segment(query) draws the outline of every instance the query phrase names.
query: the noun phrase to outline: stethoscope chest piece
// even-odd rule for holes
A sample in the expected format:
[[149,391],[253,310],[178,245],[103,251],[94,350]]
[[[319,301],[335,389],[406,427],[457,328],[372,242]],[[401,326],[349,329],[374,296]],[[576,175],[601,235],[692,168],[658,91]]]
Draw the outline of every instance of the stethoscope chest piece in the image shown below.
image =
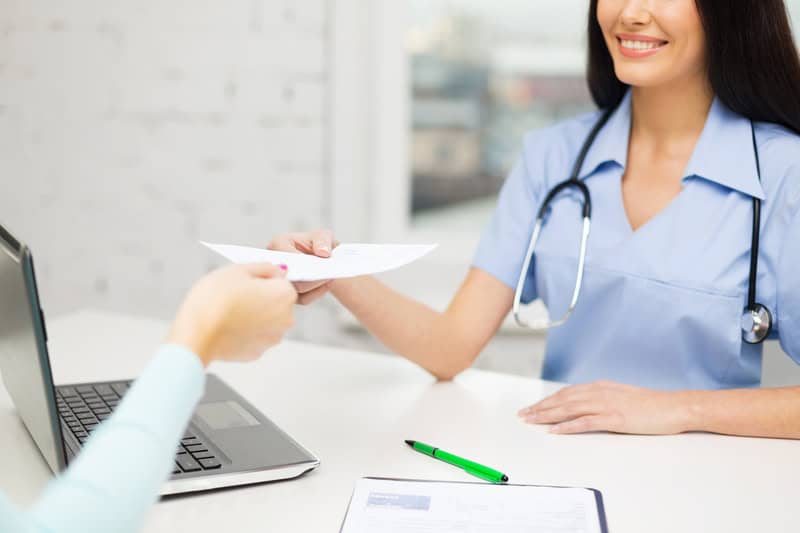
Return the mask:
[[[515,318],[519,325],[535,329],[546,329],[564,324],[575,309],[582,284],[584,267],[587,253],[587,246],[591,217],[591,197],[589,189],[579,178],[580,171],[591,146],[599,133],[614,112],[613,108],[605,111],[587,136],[574,164],[570,178],[556,185],[546,196],[539,210],[529,243],[515,291],[512,309]],[[549,210],[551,202],[561,191],[569,188],[579,190],[583,196],[583,232],[578,262],[578,272],[571,302],[566,314],[563,318],[554,322],[540,321],[531,325],[521,318],[522,297],[529,269],[546,214]],[[753,196],[752,238],[750,249],[750,264],[748,280],[747,306],[744,311],[741,319],[742,339],[749,344],[759,344],[767,338],[772,330],[773,318],[767,307],[756,302],[756,292],[758,265],[761,199]],[[751,120],[751,132],[754,156],[759,183],[761,180],[761,170],[754,126]]]
[[745,309],[742,317],[741,324],[743,339],[747,344],[758,344],[764,341],[770,334],[772,327],[772,316],[768,308],[761,304],[756,303],[752,307]]

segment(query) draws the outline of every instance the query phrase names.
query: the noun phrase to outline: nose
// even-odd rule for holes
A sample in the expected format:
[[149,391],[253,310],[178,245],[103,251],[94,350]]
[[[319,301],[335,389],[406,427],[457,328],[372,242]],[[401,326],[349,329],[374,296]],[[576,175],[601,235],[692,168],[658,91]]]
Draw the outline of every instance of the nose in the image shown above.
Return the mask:
[[631,27],[640,27],[648,25],[652,19],[650,8],[650,0],[628,0],[625,4],[621,12],[620,17],[621,22],[626,26]]

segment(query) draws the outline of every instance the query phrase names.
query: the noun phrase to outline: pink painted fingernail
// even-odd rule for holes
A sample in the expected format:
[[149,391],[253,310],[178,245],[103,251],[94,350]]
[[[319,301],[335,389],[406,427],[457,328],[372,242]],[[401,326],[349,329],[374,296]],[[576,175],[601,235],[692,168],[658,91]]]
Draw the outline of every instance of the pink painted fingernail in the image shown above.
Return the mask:
[[280,269],[284,271],[288,271],[288,266],[284,264],[280,264],[279,267]]

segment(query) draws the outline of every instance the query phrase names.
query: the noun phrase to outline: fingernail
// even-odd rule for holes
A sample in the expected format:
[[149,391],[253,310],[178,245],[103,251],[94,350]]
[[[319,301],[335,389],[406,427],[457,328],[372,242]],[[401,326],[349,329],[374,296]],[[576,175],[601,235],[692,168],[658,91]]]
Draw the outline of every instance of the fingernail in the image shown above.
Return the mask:
[[517,414],[518,416],[523,417],[527,415],[529,413],[530,409],[529,408],[525,408],[520,410],[519,410]]
[[527,422],[531,423],[535,423],[539,420],[539,416],[537,413],[533,413],[525,417]]
[[288,271],[288,266],[284,264],[280,264],[279,267],[280,269],[284,271]]
[[561,428],[560,425],[555,425],[551,427],[550,427],[548,431],[548,432],[553,434],[557,434],[561,432]]

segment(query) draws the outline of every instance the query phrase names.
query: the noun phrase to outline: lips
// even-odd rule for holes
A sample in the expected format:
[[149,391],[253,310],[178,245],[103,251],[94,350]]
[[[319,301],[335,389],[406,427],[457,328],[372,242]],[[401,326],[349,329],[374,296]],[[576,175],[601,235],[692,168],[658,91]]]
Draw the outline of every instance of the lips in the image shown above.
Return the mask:
[[662,46],[666,43],[653,42],[649,42],[632,40],[620,40],[620,44],[624,47],[629,49],[644,50],[649,50],[657,48]]
[[640,58],[652,56],[660,51],[670,43],[664,40],[652,37],[640,35],[625,35],[616,35],[617,39],[619,51],[623,56],[631,58]]

